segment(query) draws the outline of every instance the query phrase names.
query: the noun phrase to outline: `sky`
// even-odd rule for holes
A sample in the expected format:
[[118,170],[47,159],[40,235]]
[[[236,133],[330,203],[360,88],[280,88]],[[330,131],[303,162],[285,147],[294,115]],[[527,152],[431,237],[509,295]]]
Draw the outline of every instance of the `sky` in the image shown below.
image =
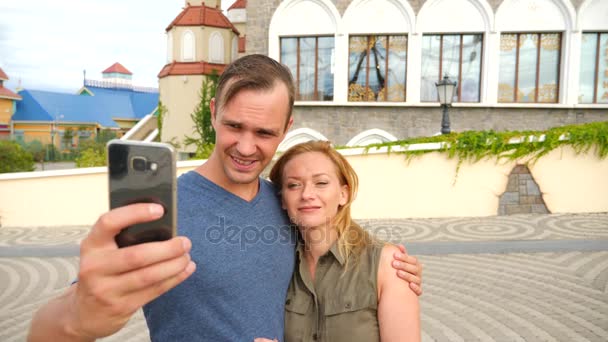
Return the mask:
[[[85,69],[87,79],[101,80],[101,72],[116,62],[120,63],[133,73],[133,85],[151,87],[158,87],[157,75],[166,63],[166,42],[165,29],[181,11],[185,4],[183,0],[0,0],[0,66],[9,77],[4,87],[15,90],[21,79],[21,87],[28,89],[47,90],[73,93],[81,88]],[[221,8],[227,9],[234,1],[224,0]]]

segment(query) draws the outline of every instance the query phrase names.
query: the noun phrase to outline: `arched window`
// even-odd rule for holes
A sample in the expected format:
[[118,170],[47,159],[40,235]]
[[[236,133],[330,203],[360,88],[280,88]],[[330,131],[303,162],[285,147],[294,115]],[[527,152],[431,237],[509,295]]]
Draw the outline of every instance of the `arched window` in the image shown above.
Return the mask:
[[452,80],[457,82],[457,90],[454,96],[453,102],[481,102],[483,68],[484,44],[485,37],[491,31],[493,14],[492,10],[484,0],[430,0],[425,3],[420,11],[417,26],[417,32],[422,33],[421,50],[420,91],[420,101],[425,102],[437,102],[438,98],[435,83],[440,80],[446,75]]
[[318,140],[328,140],[326,137],[317,131],[309,128],[299,128],[292,131],[288,132],[284,139],[278,147],[277,151],[284,151],[297,144],[309,141]]
[[[296,87],[296,101],[332,101],[334,96],[335,62],[335,37],[340,16],[332,2],[328,0],[286,0],[281,3],[273,15],[269,27],[269,56],[278,60],[289,67],[292,73]],[[309,21],[314,17],[314,25]]]
[[172,31],[171,31],[167,33],[167,63],[171,63],[173,60],[173,36]]
[[351,3],[344,14],[344,28],[347,34],[348,55],[347,76],[348,82],[346,86],[348,101],[379,102],[387,101],[394,102],[406,102],[406,83],[408,35],[412,28],[414,15],[407,1],[391,0],[379,0],[375,1],[357,0]]
[[238,57],[238,43],[239,37],[235,35],[232,40],[231,51],[231,61],[233,61],[237,59]]
[[185,61],[194,61],[195,59],[195,42],[194,35],[191,30],[187,30],[183,33],[182,38],[182,60]]
[[383,130],[379,129],[371,129],[365,131],[358,134],[350,140],[346,145],[350,147],[359,146],[364,146],[372,144],[377,144],[399,140],[395,136]]
[[224,40],[222,36],[219,32],[215,31],[216,32],[211,33],[209,41],[209,56],[210,62],[215,63],[224,63]]
[[608,21],[605,14],[608,13],[608,2],[600,0],[588,0],[580,6],[577,25],[578,29],[582,31],[581,44],[580,76],[577,97],[577,103],[595,103],[604,104],[608,103]]
[[501,32],[500,37],[500,59],[498,83],[498,102],[509,103],[559,103],[560,89],[560,79],[566,79],[563,74],[568,61],[567,57],[568,45],[569,33],[573,28],[574,10],[569,0],[535,0],[523,1],[505,0],[498,9],[496,15],[496,29]]

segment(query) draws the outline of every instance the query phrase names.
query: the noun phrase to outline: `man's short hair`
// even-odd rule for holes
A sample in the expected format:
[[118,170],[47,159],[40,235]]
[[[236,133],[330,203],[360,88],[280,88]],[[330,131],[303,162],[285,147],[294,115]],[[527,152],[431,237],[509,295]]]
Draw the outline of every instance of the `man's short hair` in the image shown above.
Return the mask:
[[252,54],[240,58],[231,63],[224,71],[219,79],[216,91],[216,110],[221,109],[228,103],[242,90],[272,90],[278,82],[282,82],[288,90],[289,102],[287,113],[286,127],[291,117],[294,103],[295,91],[293,79],[290,70],[285,66],[271,58],[260,54]]

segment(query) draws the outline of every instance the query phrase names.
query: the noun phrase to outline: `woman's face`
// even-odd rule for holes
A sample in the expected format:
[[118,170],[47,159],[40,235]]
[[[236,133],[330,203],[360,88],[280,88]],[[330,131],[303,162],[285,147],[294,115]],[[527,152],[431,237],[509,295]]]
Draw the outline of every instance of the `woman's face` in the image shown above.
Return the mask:
[[320,152],[308,152],[296,156],[286,163],[283,171],[282,198],[282,206],[286,209],[291,220],[298,225],[301,230],[305,229],[325,227],[336,216],[339,206],[346,204],[348,200],[348,186],[340,184],[337,174],[337,170],[333,163],[327,156]]

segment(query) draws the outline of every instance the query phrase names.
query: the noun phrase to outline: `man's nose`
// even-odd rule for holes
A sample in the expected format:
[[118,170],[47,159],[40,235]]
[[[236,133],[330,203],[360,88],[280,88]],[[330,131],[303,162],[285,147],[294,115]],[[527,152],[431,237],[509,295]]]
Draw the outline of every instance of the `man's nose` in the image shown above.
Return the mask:
[[243,134],[239,139],[237,143],[237,150],[240,155],[245,156],[249,156],[253,155],[256,151],[256,145],[254,137],[253,137],[249,134]]

